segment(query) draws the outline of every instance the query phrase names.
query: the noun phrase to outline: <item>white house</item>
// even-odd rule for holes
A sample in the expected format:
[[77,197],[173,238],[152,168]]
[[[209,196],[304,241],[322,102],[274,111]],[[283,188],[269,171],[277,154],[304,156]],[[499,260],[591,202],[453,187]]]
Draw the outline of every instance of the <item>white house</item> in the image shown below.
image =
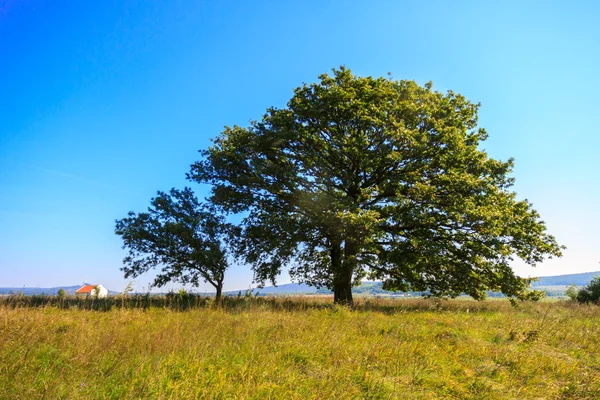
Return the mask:
[[[108,290],[101,285],[97,285],[85,284],[74,293],[78,296],[105,298],[108,294]],[[96,289],[98,289],[98,293],[96,296]]]

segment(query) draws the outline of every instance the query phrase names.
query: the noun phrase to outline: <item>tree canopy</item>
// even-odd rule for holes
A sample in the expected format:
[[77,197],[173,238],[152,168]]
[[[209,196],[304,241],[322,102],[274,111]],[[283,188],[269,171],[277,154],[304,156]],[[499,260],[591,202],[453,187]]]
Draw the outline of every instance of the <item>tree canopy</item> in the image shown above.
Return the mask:
[[384,289],[427,292],[435,296],[455,296],[466,293],[478,299],[484,298],[486,290],[500,291],[508,295],[523,298],[529,282],[516,276],[509,264],[516,256],[533,266],[549,256],[561,256],[561,249],[529,202],[518,199],[511,189],[513,160],[501,161],[492,158],[480,147],[487,137],[486,131],[477,125],[478,105],[451,91],[444,94],[433,90],[430,82],[423,87],[412,81],[354,76],[349,69],[342,67],[319,77],[319,82],[298,87],[285,108],[269,108],[261,119],[246,127],[226,127],[207,150],[201,150],[202,159],[192,165],[188,179],[213,185],[211,201],[228,211],[244,215],[241,250],[247,262],[251,264],[258,282],[273,281],[285,266],[296,280],[333,289],[336,302],[352,302],[351,286],[364,278],[384,280]]
[[225,272],[228,266],[227,244],[234,240],[238,232],[235,226],[225,221],[224,217],[211,206],[200,203],[190,188],[180,191],[173,188],[169,194],[159,191],[156,197],[152,199],[148,212],[140,213],[129,212],[128,217],[116,221],[116,233],[123,238],[123,248],[128,249],[128,254],[123,261],[125,266],[120,269],[125,272],[125,278],[138,276],[158,267],[161,269],[154,279],[153,286],[161,287],[171,281],[198,286],[201,281],[207,282],[215,288],[217,301],[221,296]]

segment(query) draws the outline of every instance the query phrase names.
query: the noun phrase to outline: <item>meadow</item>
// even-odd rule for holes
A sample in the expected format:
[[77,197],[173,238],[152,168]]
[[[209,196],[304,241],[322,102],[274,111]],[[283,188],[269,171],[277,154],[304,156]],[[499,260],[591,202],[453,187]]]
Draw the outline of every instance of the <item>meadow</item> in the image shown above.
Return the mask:
[[227,297],[221,307],[215,307],[209,298],[161,299],[144,298],[99,300],[13,297],[0,298],[0,399],[7,399],[168,399],[197,398],[220,399],[600,399],[600,307],[561,301],[526,303],[514,308],[504,299],[487,301],[359,298],[354,309],[332,305],[332,297]]

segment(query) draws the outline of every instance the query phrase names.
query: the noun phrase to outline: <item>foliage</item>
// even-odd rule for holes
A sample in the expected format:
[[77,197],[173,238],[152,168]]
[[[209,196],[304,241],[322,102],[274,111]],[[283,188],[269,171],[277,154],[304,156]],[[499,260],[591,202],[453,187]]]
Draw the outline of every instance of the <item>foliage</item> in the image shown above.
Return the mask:
[[578,286],[574,284],[573,284],[569,286],[565,292],[566,296],[571,300],[576,302],[577,298],[579,290]]
[[513,161],[497,161],[478,148],[488,136],[485,130],[476,126],[478,105],[451,91],[445,94],[433,91],[430,83],[422,87],[411,81],[399,81],[388,78],[357,77],[344,67],[320,76],[320,82],[299,87],[284,109],[270,108],[260,121],[252,122],[250,127],[226,127],[209,149],[201,151],[202,159],[192,166],[188,179],[213,185],[212,201],[230,212],[243,214],[244,239],[241,249],[247,262],[251,264],[258,282],[274,281],[284,266],[290,266],[290,274],[298,280],[333,290],[336,302],[352,302],[351,286],[366,277],[372,280],[384,280],[384,290],[427,292],[434,296],[455,296],[466,293],[477,299],[483,299],[487,290],[500,291],[510,296],[526,298],[529,281],[515,276],[510,266],[511,260],[517,256],[532,266],[550,256],[561,256],[561,248],[547,231],[539,215],[526,200],[520,201],[511,190]]
[[221,310],[203,307],[179,313],[159,308],[136,309],[116,308],[109,312],[91,312],[74,309],[59,310],[53,307],[16,309],[0,306],[0,399],[46,398],[133,399],[192,399],[196,398],[277,399],[594,399],[600,398],[599,343],[596,339],[600,326],[600,308],[566,302],[528,304],[515,310],[505,301],[371,300],[356,299],[355,312],[332,304],[326,298],[245,298],[227,297]]
[[130,281],[126,286],[123,291],[124,292],[120,293],[120,296],[125,297],[129,296],[133,291],[134,290],[133,283],[134,285],[134,281]]
[[600,276],[596,275],[590,282],[587,286],[582,287],[577,293],[576,298],[578,302],[585,303],[589,303],[591,302],[600,304]]
[[62,299],[66,297],[66,293],[64,289],[62,288],[60,288],[57,292],[57,296]]
[[210,283],[216,290],[217,299],[221,296],[225,272],[228,266],[227,244],[234,240],[237,230],[232,224],[226,223],[223,216],[217,213],[214,207],[200,203],[190,188],[180,191],[173,188],[170,193],[158,192],[157,197],[152,199],[148,212],[137,214],[131,211],[126,218],[116,221],[116,233],[122,237],[124,243],[123,247],[129,250],[122,269],[125,274],[125,278],[138,276],[158,267],[162,268],[152,284],[159,287],[171,281],[198,286],[201,281]]

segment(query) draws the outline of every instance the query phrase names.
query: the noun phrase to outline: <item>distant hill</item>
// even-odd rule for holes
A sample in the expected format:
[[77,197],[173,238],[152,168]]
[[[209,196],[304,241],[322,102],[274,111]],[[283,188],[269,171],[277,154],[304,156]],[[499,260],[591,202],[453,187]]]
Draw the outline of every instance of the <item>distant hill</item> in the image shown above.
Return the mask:
[[257,291],[261,294],[303,294],[301,293],[309,294],[313,294],[317,292],[316,288],[303,283],[290,283],[277,286],[268,286],[261,289],[256,289],[255,292]]
[[600,275],[600,271],[584,273],[563,275],[555,276],[539,277],[537,281],[532,283],[532,287],[547,286],[568,286],[574,284],[578,286],[583,286],[588,284],[595,275]]
[[[67,295],[74,295],[77,290],[83,286],[81,285],[75,285],[73,286],[63,286],[47,288],[31,287],[0,287],[0,295],[17,294],[21,293],[28,296],[45,294],[46,295],[56,295],[60,289],[63,289]],[[108,293],[112,295],[119,293],[109,290]]]
[[[266,295],[281,294],[317,294],[317,289],[306,284],[302,283],[289,283],[276,286],[267,286],[263,288],[256,288],[252,289],[252,294]],[[240,293],[244,294],[246,292],[246,288],[242,290],[236,290],[228,291],[224,292],[225,295],[234,296]],[[208,294],[215,294],[212,292]]]
[[[555,295],[559,293],[563,294],[567,286],[574,284],[578,286],[582,286],[587,285],[594,276],[600,275],[600,271],[593,272],[555,276],[539,277],[537,281],[532,283],[532,288],[547,289],[549,295]],[[317,289],[306,284],[290,283],[277,286],[268,286],[261,289],[255,289],[254,292],[260,295],[279,294],[328,294],[333,293],[327,289]],[[353,288],[353,293],[365,295],[390,294],[399,294],[396,292],[390,292],[382,289],[382,282],[363,281],[361,285]],[[227,294],[236,294],[240,291],[232,291]]]
[[[539,277],[537,281],[532,283],[532,287],[540,289],[548,289],[552,291],[560,292],[568,286],[574,284],[578,286],[582,286],[587,285],[594,276],[600,275],[600,271],[593,272],[553,276]],[[327,289],[320,289],[301,283],[290,283],[276,286],[268,286],[261,289],[254,289],[252,293],[258,293],[259,295],[310,294],[329,294],[332,292]],[[47,288],[15,287],[0,287],[0,295],[24,293],[22,295],[34,295],[39,294],[56,295],[61,288],[68,294],[74,294],[82,285],[75,285],[73,286],[64,286]],[[365,281],[359,286],[352,289],[355,294],[371,295],[384,294],[394,294],[395,292],[386,291],[382,289],[382,282],[369,282]],[[245,293],[244,289],[225,292],[226,295],[235,295],[240,292]],[[119,293],[114,291],[109,290],[109,294],[113,295]]]

